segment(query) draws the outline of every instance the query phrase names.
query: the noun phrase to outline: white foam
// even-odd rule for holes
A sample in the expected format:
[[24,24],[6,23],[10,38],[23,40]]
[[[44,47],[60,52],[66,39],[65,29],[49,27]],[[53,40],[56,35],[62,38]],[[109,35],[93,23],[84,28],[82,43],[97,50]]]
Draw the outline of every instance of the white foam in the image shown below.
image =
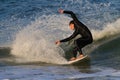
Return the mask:
[[92,30],[92,32],[94,40],[96,40],[101,39],[101,38],[110,36],[120,33],[120,19],[117,19],[116,21],[112,23],[108,23],[104,26],[102,30],[97,30],[99,29],[95,30]]
[[13,47],[12,54],[18,57],[20,57],[15,60],[18,62],[27,62],[40,61],[50,63],[55,63],[60,64],[65,63],[67,62],[65,58],[63,57],[64,55],[64,51],[59,47],[55,45],[55,41],[61,39],[65,36],[69,34],[70,30],[69,32],[68,26],[67,28],[70,19],[69,18],[64,16],[51,15],[49,16],[43,16],[39,18],[31,24],[26,27],[17,34],[16,37],[15,41],[13,43]]

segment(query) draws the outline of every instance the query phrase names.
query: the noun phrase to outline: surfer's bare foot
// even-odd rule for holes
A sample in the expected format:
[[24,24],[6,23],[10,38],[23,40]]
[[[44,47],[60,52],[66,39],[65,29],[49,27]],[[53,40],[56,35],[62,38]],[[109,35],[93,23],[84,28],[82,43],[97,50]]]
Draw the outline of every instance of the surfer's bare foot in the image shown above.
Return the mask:
[[85,55],[82,54],[77,57],[77,58],[81,58]]
[[69,60],[72,61],[76,59],[77,58],[73,57]]

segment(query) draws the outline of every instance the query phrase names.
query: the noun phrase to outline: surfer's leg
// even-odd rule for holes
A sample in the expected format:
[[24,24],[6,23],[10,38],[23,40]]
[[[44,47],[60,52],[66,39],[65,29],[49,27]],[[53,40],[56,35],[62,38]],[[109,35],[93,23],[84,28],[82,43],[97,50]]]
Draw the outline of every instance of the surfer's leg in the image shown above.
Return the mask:
[[78,48],[79,55],[78,58],[79,58],[83,57],[83,53],[81,48],[79,46]]
[[82,42],[83,42],[81,38],[80,38],[76,40],[75,43],[77,49],[76,50],[80,53],[78,54],[83,54],[82,51]]
[[69,60],[71,61],[76,59],[77,54],[77,50],[76,46],[73,50],[73,57]]
[[83,43],[85,42],[84,38],[80,38],[78,39],[77,39],[75,43],[77,48],[77,50],[79,53],[78,59],[79,58],[83,57],[83,55],[82,48],[87,44]]
[[76,46],[73,50],[73,55],[76,59],[77,55],[77,48]]

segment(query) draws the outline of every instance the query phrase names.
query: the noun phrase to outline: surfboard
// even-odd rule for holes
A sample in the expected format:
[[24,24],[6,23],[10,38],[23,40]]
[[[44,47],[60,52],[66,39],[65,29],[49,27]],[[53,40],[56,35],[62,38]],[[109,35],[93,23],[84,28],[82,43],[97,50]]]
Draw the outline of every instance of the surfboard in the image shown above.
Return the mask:
[[72,61],[68,61],[68,64],[77,64],[81,62],[87,58],[89,56],[87,55],[86,55],[82,57]]

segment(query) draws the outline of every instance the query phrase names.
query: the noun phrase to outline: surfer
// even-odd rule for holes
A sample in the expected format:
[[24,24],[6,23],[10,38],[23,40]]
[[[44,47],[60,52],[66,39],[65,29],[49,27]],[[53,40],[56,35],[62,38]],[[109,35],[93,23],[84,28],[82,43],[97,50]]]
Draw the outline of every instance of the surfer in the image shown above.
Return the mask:
[[[74,42],[76,46],[73,50],[73,57],[69,60],[75,60],[75,59],[83,57],[82,48],[89,44],[93,42],[93,38],[91,33],[89,29],[86,27],[88,26],[86,26],[78,20],[75,14],[71,11],[65,11],[61,9],[59,9],[59,13],[64,14],[62,13],[70,14],[73,19],[73,20],[70,21],[69,26],[71,30],[74,30],[73,34],[69,37],[61,40],[56,41],[56,45],[57,43],[58,45],[62,42],[66,42],[71,40],[75,38],[77,35],[81,35],[82,36],[74,41]],[[77,58],[77,52],[79,52],[79,56]]]

